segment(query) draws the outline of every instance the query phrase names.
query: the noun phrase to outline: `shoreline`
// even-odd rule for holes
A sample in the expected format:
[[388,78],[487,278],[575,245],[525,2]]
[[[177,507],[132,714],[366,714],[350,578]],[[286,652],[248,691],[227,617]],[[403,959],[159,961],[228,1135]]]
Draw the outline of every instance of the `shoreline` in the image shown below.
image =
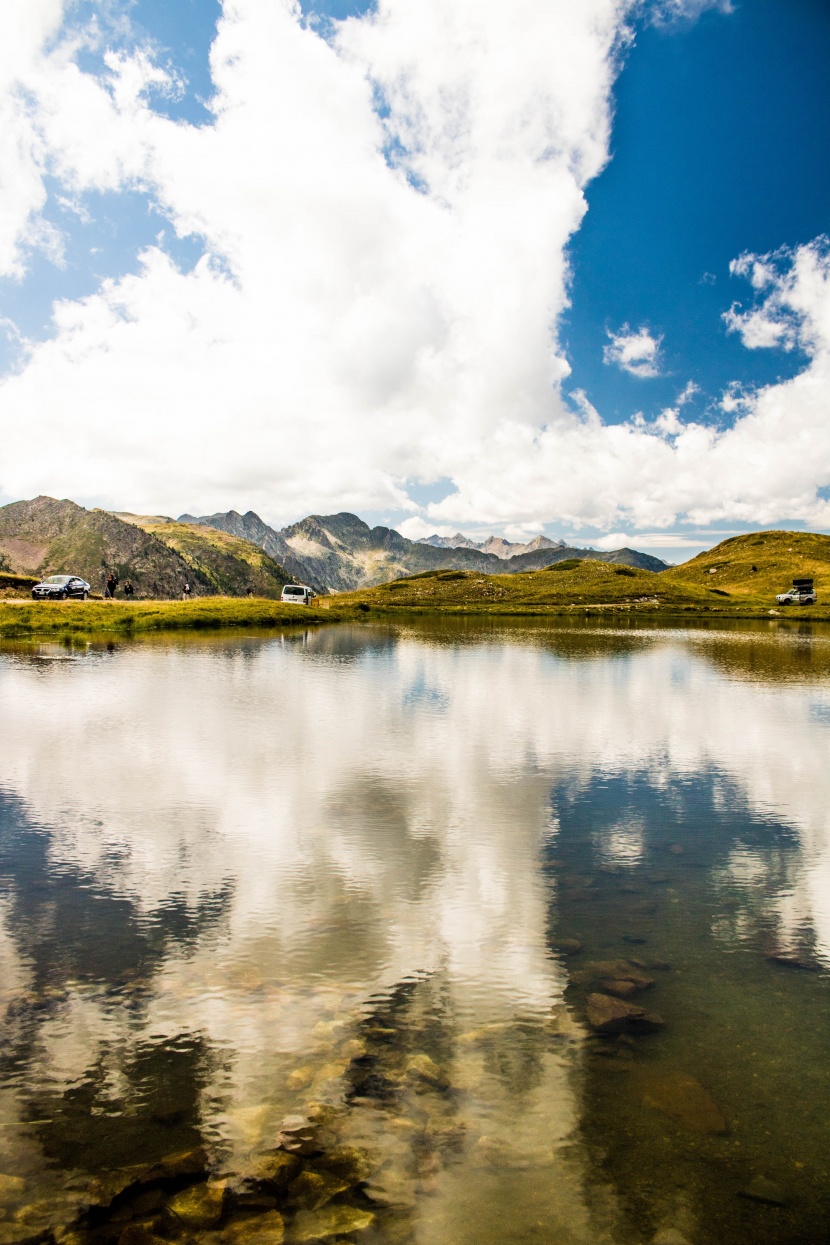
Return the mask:
[[120,634],[126,636],[163,631],[258,627],[266,628],[338,621],[354,612],[325,606],[315,607],[288,605],[266,598],[209,597],[185,601],[142,601],[138,602],[100,601],[35,602],[9,599],[0,601],[0,640],[14,640],[43,635]]
[[94,602],[34,602],[10,599],[0,600],[0,641],[40,636],[106,634],[135,635],[166,631],[264,628],[343,622],[391,621],[396,618],[463,618],[610,619],[637,622],[708,620],[780,623],[830,622],[830,607],[774,611],[759,605],[706,606],[684,603],[562,602],[502,605],[479,603],[412,605],[355,601],[351,593],[340,603],[329,597],[330,604],[311,607],[288,605],[266,598],[205,598],[188,601]]

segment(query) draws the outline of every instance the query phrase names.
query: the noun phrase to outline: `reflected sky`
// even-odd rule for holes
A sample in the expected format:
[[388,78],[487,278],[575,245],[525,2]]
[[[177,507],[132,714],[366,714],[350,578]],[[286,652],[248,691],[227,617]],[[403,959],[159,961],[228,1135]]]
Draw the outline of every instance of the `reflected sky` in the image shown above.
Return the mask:
[[[488,1208],[496,1195],[527,1203],[504,1240],[531,1240],[538,1222],[574,1241],[630,1239],[620,1205],[594,1189],[589,1151],[580,1149],[581,1082],[590,1050],[578,1006],[568,1001],[569,966],[556,951],[557,930],[580,888],[557,872],[557,858],[581,853],[579,867],[620,884],[653,864],[655,851],[686,833],[685,865],[730,902],[708,916],[713,949],[773,937],[777,948],[808,947],[818,966],[830,967],[830,840],[828,833],[830,681],[824,671],[830,648],[822,637],[673,633],[495,632],[337,627],[268,638],[156,643],[108,649],[22,649],[0,656],[0,992],[8,1011],[0,1108],[0,1159],[38,1191],[74,1188],[68,1170],[92,1172],[143,1147],[149,1161],[167,1145],[205,1138],[226,1163],[243,1163],[274,1136],[281,1115],[317,1098],[339,1101],[351,1074],[344,1042],[359,1041],[371,1009],[409,982],[397,1016],[433,1009],[448,1035],[458,1084],[454,1110],[468,1139],[461,1164],[448,1164],[418,1217],[419,1240],[493,1240]],[[492,1168],[476,1160],[493,1138],[534,1161]],[[383,1136],[389,1122],[366,1107],[358,1127]],[[546,1044],[553,1014],[565,1043]]]

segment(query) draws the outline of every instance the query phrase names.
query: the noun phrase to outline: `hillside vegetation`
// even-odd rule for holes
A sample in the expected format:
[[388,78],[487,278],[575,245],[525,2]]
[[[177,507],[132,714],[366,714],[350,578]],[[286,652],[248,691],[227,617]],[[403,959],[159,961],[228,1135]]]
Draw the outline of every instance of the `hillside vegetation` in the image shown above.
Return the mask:
[[283,568],[261,548],[252,542],[219,530],[200,525],[177,522],[162,516],[145,516],[122,514],[118,517],[152,534],[180,556],[197,576],[209,583],[215,592],[232,596],[252,595],[267,598],[279,598],[283,587],[291,578]]
[[[675,568],[658,574],[644,569],[577,558],[564,559],[543,570],[506,576],[442,570],[400,579],[380,587],[343,596],[343,603],[381,611],[420,610],[485,613],[536,613],[584,607],[635,610],[693,611],[768,615],[771,610],[817,618],[830,617],[830,537],[807,533],[765,532],[733,538]],[[820,602],[816,607],[776,607],[775,595],[787,589],[795,576],[814,576]]]

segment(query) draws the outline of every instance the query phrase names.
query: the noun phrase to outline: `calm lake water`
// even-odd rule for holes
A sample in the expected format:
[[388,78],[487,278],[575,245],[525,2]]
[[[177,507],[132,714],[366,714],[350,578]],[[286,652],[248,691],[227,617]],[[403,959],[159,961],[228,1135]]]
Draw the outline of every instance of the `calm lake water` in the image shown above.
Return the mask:
[[91,646],[28,645],[0,653],[0,1245],[39,1240],[150,1245],[156,1238],[267,1245],[286,1240],[431,1245],[521,1245],[816,1243],[830,1238],[830,633],[819,628],[683,631],[460,624],[335,627],[273,635]]

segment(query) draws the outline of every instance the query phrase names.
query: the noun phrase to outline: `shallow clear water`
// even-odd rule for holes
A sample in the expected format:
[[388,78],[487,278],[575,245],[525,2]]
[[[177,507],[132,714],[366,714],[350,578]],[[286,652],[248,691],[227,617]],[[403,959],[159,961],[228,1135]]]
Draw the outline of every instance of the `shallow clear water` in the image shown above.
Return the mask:
[[[0,655],[0,1245],[40,1239],[148,1245],[154,1238],[276,1243],[283,1218],[288,1240],[443,1243],[816,1242],[830,1235],[830,633],[808,627],[678,631],[459,623],[328,628],[277,635],[93,646],[20,645]],[[282,1185],[272,1170],[285,1116],[306,1116],[311,1134]],[[205,1213],[181,1210],[189,1187]],[[622,1008],[603,1033],[609,999]]]

